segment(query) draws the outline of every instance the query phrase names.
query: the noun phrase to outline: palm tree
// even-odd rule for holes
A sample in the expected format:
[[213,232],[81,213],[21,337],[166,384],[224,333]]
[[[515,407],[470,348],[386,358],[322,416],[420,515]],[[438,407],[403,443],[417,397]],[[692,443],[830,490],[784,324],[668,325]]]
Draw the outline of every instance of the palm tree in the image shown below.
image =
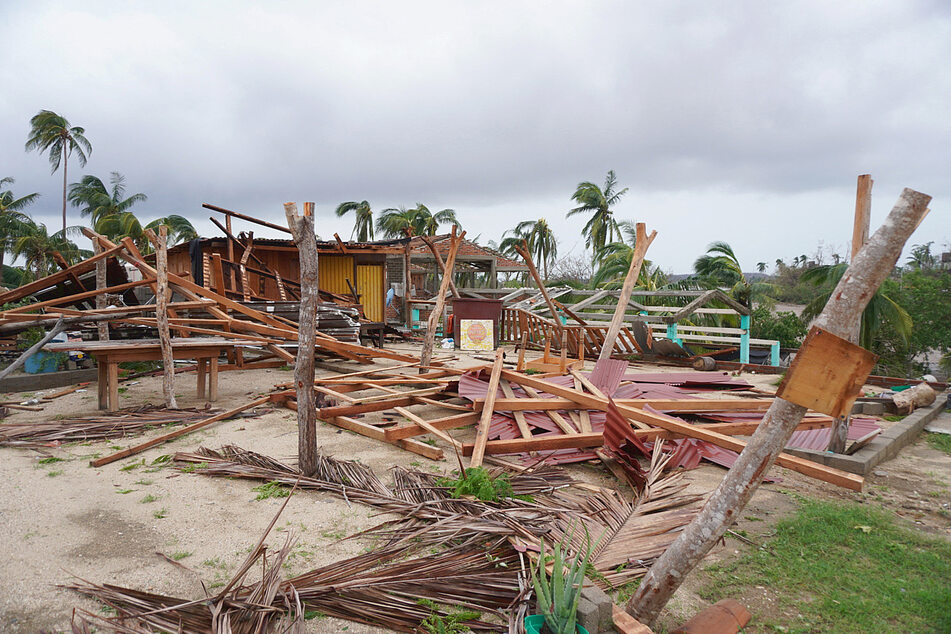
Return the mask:
[[[620,221],[617,226],[620,240],[605,245],[597,254],[595,259],[598,267],[591,281],[592,287],[617,288],[622,284],[630,267],[636,244],[636,225],[629,221]],[[635,287],[639,289],[655,290],[666,283],[666,277],[658,266],[651,269],[652,263],[645,259]]]
[[716,241],[709,245],[706,254],[699,257],[694,264],[696,274],[709,285],[729,287],[732,296],[739,302],[751,308],[754,294],[760,295],[765,293],[771,288],[770,284],[763,282],[752,284],[747,280],[737,257],[729,244],[722,241]]
[[377,221],[377,230],[383,233],[386,238],[395,238],[404,237],[409,231],[413,235],[422,235],[431,236],[435,235],[440,224],[453,224],[461,228],[460,224],[453,209],[446,209],[433,213],[424,204],[418,203],[414,209],[407,209],[403,207],[384,209]]
[[540,263],[543,269],[543,279],[547,281],[550,263],[553,263],[557,255],[557,241],[552,230],[543,217],[533,221],[529,220],[518,223],[515,228],[504,233],[500,246],[500,251],[504,254],[515,254],[515,246],[521,245],[523,240],[527,245],[529,251],[536,263]]
[[765,262],[758,262],[757,264],[757,268],[758,272],[763,273],[765,273],[767,267],[767,263]]
[[29,221],[29,217],[21,211],[35,202],[39,196],[38,192],[17,198],[11,190],[3,190],[5,186],[12,185],[16,180],[11,177],[0,178],[0,278],[2,274],[5,253],[12,247],[12,240],[21,232],[23,223]]
[[187,219],[178,215],[171,215],[156,219],[143,226],[138,217],[132,212],[127,211],[100,217],[94,226],[94,230],[112,240],[117,241],[129,236],[144,255],[152,252],[152,246],[146,235],[146,229],[156,230],[159,226],[164,224],[169,228],[168,237],[168,246],[198,237],[197,231]]
[[67,232],[59,231],[49,235],[46,225],[29,220],[21,226],[20,235],[13,239],[11,252],[15,258],[23,257],[25,261],[25,268],[36,279],[48,275],[58,269],[52,257],[53,252],[59,252],[70,265],[91,253],[81,250],[65,236]]
[[[912,318],[905,309],[887,296],[879,288],[869,302],[862,314],[861,320],[859,345],[870,350],[877,335],[885,323],[889,323],[905,342],[910,338],[913,326]],[[807,304],[802,314],[803,321],[807,323],[820,314],[832,293],[848,266],[845,262],[835,265],[822,265],[813,267],[802,273],[801,280],[812,284],[822,289],[817,297]]]
[[137,193],[125,198],[126,191],[125,178],[118,172],[112,172],[110,176],[110,188],[109,190],[100,178],[90,175],[84,176],[79,183],[74,183],[69,186],[68,201],[74,206],[80,208],[81,217],[90,217],[94,227],[104,216],[117,215],[127,212],[137,203],[147,201],[147,196],[142,193]]
[[68,158],[75,151],[81,167],[86,165],[87,154],[91,154],[92,149],[91,145],[84,135],[84,128],[76,126],[72,128],[65,118],[49,110],[42,110],[30,120],[31,129],[25,145],[26,151],[36,150],[41,153],[48,151],[53,174],[63,164],[63,184],[62,231],[66,234],[67,168]]
[[937,257],[931,253],[931,247],[933,240],[924,244],[914,245],[907,260],[907,265],[911,268],[918,271],[932,269],[937,263]]
[[593,183],[585,181],[578,184],[574,193],[571,198],[580,205],[568,211],[566,217],[584,213],[594,213],[581,231],[586,238],[586,247],[593,248],[595,257],[606,244],[615,241],[615,234],[619,239],[621,235],[619,227],[613,216],[612,208],[628,190],[628,187],[616,192],[617,182],[615,172],[611,169],[607,174],[603,188]]
[[351,241],[356,235],[356,239],[361,242],[368,242],[374,239],[372,210],[368,201],[364,200],[358,203],[354,201],[341,203],[336,209],[336,217],[342,217],[349,212],[353,211],[355,215],[354,226],[351,236]]

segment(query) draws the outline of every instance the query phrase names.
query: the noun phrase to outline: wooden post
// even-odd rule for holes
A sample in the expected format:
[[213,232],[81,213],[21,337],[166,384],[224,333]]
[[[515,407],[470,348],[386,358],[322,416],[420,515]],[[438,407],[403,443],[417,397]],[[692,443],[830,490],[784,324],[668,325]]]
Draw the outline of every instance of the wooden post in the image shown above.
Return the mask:
[[[441,275],[446,276],[445,267],[441,257],[429,236],[420,236],[422,241],[427,245],[433,255],[437,269]],[[454,298],[459,298],[460,296],[452,278],[452,276],[449,276],[449,288]]]
[[[107,287],[107,264],[106,259],[101,259],[96,262],[96,290],[101,291]],[[101,341],[109,341],[109,325],[104,321],[97,323],[98,339]],[[106,308],[108,306],[106,295],[100,292],[95,299],[95,307],[97,310]],[[95,254],[99,254],[104,250],[96,240],[92,240],[93,249]]]
[[404,277],[403,300],[402,304],[404,321],[405,325],[408,330],[412,330],[412,307],[410,303],[412,296],[411,290],[412,286],[411,278],[411,233],[408,232],[407,236],[410,240],[404,245],[403,269]]
[[[643,623],[651,624],[686,577],[717,542],[739,516],[804,415],[806,408],[777,397],[743,451],[696,518],[687,526],[678,538],[653,565],[626,607],[627,611]],[[842,338],[847,338],[875,291],[893,270],[903,247],[924,214],[931,197],[906,188],[886,220],[849,266],[814,325]]]
[[146,235],[155,248],[157,280],[156,295],[156,318],[163,363],[163,392],[166,408],[171,409],[178,409],[174,391],[174,358],[170,335],[168,316],[169,291],[168,282],[167,251],[167,226],[160,225],[158,236],[150,229],[146,229]]
[[457,227],[453,225],[451,236],[451,243],[444,270],[444,274],[431,312],[428,320],[427,329],[422,348],[420,373],[426,372],[432,357],[435,340],[436,329],[443,311],[446,293],[453,274],[455,260],[458,247],[465,235],[465,230],[458,237],[456,233]]
[[[232,231],[232,223],[230,215],[225,215],[226,232],[226,236],[228,240],[227,245],[227,256],[229,261],[233,262],[235,258],[234,247],[234,242]],[[229,267],[229,275],[232,289],[236,289],[236,273],[233,267]]]
[[547,292],[544,282],[541,278],[535,266],[528,249],[527,243],[524,239],[521,245],[515,245],[516,252],[522,257],[529,269],[530,274],[536,283],[550,311],[552,321],[556,324],[556,328],[559,332],[563,330],[563,325],[562,325],[555,305]]
[[500,348],[496,351],[496,355],[488,385],[488,390],[481,415],[470,463],[470,468],[478,467],[482,464],[485,452],[486,443],[488,439],[489,429],[499,386],[503,365],[504,351]]
[[313,215],[314,203],[304,203],[304,216],[298,216],[296,203],[290,202],[284,204],[286,217],[299,252],[301,292],[298,331],[298,352],[295,367],[295,380],[297,393],[299,436],[299,469],[304,476],[311,476],[317,472],[317,449],[318,443],[316,425],[317,416],[314,383],[314,360],[317,307],[319,293],[317,247]]
[[648,237],[645,223],[637,223],[635,247],[632,256],[631,263],[622,287],[615,312],[602,345],[598,360],[609,359],[613,351],[616,340],[623,324],[626,311],[633,290],[638,278],[648,248],[656,236],[656,231],[652,231]]
[[[858,254],[868,240],[870,225],[871,195],[873,180],[869,174],[858,175],[855,210],[851,251],[851,261],[855,261]],[[835,419],[832,425],[829,444],[826,450],[838,453],[843,453],[846,447],[849,423],[849,416]],[[858,344],[860,339],[861,321],[861,316],[855,323],[847,338],[853,343]]]

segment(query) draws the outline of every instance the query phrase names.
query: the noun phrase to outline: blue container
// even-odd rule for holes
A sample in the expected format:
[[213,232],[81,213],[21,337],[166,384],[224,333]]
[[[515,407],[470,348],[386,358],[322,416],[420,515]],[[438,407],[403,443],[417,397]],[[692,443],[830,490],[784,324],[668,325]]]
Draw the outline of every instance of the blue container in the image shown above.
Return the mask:
[[54,372],[58,369],[58,360],[56,356],[50,353],[41,350],[28,357],[24,364],[24,371],[30,374],[34,374]]
[[[545,621],[545,615],[530,615],[525,618],[524,623],[527,634],[540,634],[542,630],[541,629]],[[581,625],[576,623],[577,632],[580,634],[589,634],[587,630]]]

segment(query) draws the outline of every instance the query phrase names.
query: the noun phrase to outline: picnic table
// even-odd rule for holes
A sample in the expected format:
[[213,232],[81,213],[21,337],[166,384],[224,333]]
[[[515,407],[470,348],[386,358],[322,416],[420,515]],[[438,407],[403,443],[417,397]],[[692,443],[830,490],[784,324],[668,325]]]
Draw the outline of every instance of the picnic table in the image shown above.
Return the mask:
[[[163,359],[159,339],[139,339],[138,340],[74,341],[48,344],[44,349],[55,352],[75,350],[91,355],[96,359],[98,367],[98,409],[118,411],[118,364],[122,362],[151,361]],[[208,388],[207,393],[209,401],[216,401],[218,394],[218,360],[221,355],[238,347],[252,345],[248,343],[219,337],[171,338],[173,359],[194,359],[197,363],[197,397],[201,399],[206,397],[206,379]]]

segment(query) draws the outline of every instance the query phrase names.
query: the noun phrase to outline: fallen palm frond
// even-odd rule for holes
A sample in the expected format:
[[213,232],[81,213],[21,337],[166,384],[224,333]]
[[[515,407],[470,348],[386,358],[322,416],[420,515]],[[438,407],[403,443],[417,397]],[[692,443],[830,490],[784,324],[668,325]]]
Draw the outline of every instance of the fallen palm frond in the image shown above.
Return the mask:
[[147,405],[142,407],[115,412],[98,414],[93,416],[34,422],[0,424],[0,446],[37,447],[55,446],[67,442],[82,442],[126,437],[163,426],[185,424],[204,419],[214,410],[192,408],[171,410]]

